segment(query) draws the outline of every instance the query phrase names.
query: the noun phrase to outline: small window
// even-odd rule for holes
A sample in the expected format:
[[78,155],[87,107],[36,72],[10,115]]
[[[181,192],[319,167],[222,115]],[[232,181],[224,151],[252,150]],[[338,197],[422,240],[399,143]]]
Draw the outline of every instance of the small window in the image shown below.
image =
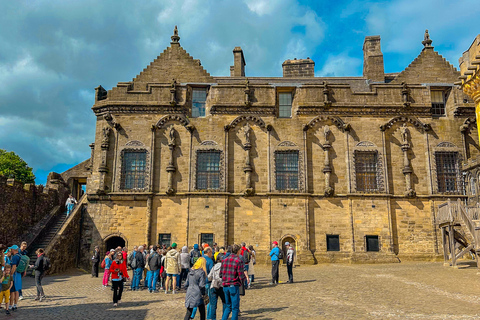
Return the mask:
[[141,189],[145,188],[146,160],[146,150],[140,150],[138,151],[127,151],[123,153],[122,174],[122,189],[131,190],[137,189]]
[[355,151],[355,165],[356,183],[356,187],[357,191],[365,192],[378,190],[377,183],[377,152],[365,151]]
[[442,90],[433,90],[431,91],[432,111],[432,116],[434,117],[438,117],[445,116],[445,92]]
[[457,175],[458,171],[457,154],[456,152],[435,152],[436,164],[437,172],[438,192],[454,192],[458,190],[457,185]]
[[470,181],[471,196],[472,195],[476,195],[477,183],[476,179],[475,178],[471,178]]
[[207,92],[206,88],[194,88],[192,91],[192,116],[193,118],[198,117],[205,117],[205,104],[206,100]]
[[197,170],[196,183],[197,189],[202,190],[213,190],[220,189],[220,151],[198,151],[197,156]]
[[366,246],[366,251],[369,252],[378,252],[379,250],[379,237],[376,235],[367,235],[365,236]]
[[169,233],[160,233],[158,239],[158,244],[163,245],[167,245],[165,246],[169,247],[171,243],[171,234]]
[[327,251],[340,251],[339,236],[340,235],[328,235],[326,236],[327,246]]
[[290,92],[286,93],[279,93],[279,118],[290,118],[292,115],[292,94],[293,93]]
[[276,190],[298,190],[298,179],[299,172],[298,155],[299,157],[298,151],[277,151],[275,154],[275,161],[276,183]]
[[214,236],[213,233],[202,233],[200,237],[200,242],[202,243],[206,243],[211,247],[213,247],[214,240]]

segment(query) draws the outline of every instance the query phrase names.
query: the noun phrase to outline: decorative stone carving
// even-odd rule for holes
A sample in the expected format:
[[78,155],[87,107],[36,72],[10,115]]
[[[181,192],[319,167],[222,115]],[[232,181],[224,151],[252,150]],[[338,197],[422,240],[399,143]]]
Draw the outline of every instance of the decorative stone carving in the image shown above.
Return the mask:
[[168,177],[168,185],[166,193],[167,195],[171,195],[175,194],[174,183],[174,179],[176,171],[177,170],[175,164],[174,155],[174,151],[176,147],[176,138],[175,136],[176,132],[172,125],[169,131],[167,139],[168,141],[168,145],[170,152],[170,159],[166,169]]
[[333,116],[323,115],[321,115],[316,117],[311,120],[303,127],[304,131],[314,127],[317,123],[324,121],[331,121],[340,131],[345,132],[350,130],[350,125],[345,123],[344,122],[341,118]]
[[246,179],[246,188],[244,194],[246,196],[253,195],[254,193],[252,186],[251,180],[251,176],[253,169],[251,163],[251,149],[252,147],[250,139],[251,126],[250,128],[248,121],[243,129],[245,138],[244,149],[246,152],[244,171]]
[[217,142],[210,140],[206,140],[208,141],[204,141],[199,145],[204,146],[217,146],[218,144]]
[[108,123],[114,128],[118,130],[120,127],[120,125],[115,119],[108,111],[107,113],[105,113],[103,117],[104,119]]
[[284,141],[280,143],[279,142],[278,147],[297,147],[297,144],[293,143],[295,142],[288,141]]
[[158,129],[162,129],[165,125],[166,124],[171,121],[178,122],[182,125],[188,129],[189,121],[184,115],[178,114],[171,114],[173,115],[168,115],[164,116],[157,122],[156,126]]
[[144,143],[140,142],[142,141],[134,140],[132,140],[128,142],[127,141],[126,146],[145,146]]
[[234,128],[240,123],[243,121],[249,121],[256,124],[261,128],[265,128],[266,126],[264,121],[259,117],[252,115],[247,115],[249,116],[241,115],[243,116],[239,116],[232,121],[229,125],[225,127],[227,131]]
[[250,108],[252,104],[251,97],[251,90],[249,86],[249,82],[248,79],[246,79],[245,84],[244,94],[245,96],[245,101],[244,101],[246,108]]
[[356,147],[375,147],[375,144],[371,143],[373,142],[365,141],[361,141],[356,144]]
[[402,94],[403,106],[406,107],[410,107],[410,103],[409,98],[410,100],[409,91],[409,90],[406,83],[404,82],[402,82]]
[[401,147],[403,154],[404,163],[404,167],[401,172],[404,174],[406,190],[405,188],[405,197],[415,197],[416,193],[413,188],[411,177],[412,173],[413,173],[413,169],[410,164],[410,160],[408,156],[408,152],[411,148],[409,141],[409,131],[407,127],[407,123],[405,123],[400,127],[401,143],[402,143]]
[[456,145],[450,142],[442,142],[438,144],[437,147],[442,148],[456,148]]
[[323,84],[324,90],[323,88],[324,103],[324,107],[327,108],[332,106],[332,103],[329,98],[330,94],[330,90],[331,90],[328,85],[326,81],[324,81]]
[[174,29],[174,33],[171,37],[171,44],[179,44],[180,37],[178,35],[178,30],[176,25]]
[[390,128],[397,122],[406,122],[411,124],[414,126],[422,132],[427,132],[431,130],[431,128],[430,124],[426,124],[415,118],[407,116],[398,116],[393,118],[383,125],[379,126],[381,131],[385,131]]
[[170,106],[174,107],[177,103],[176,94],[176,88],[177,84],[175,79],[172,79],[170,91]]
[[334,192],[334,190],[331,184],[331,174],[332,170],[330,160],[330,155],[331,143],[329,139],[330,135],[331,135],[331,131],[327,124],[325,125],[323,130],[324,138],[323,148],[325,155],[323,172],[325,176],[325,188],[324,193],[326,197],[333,196]]

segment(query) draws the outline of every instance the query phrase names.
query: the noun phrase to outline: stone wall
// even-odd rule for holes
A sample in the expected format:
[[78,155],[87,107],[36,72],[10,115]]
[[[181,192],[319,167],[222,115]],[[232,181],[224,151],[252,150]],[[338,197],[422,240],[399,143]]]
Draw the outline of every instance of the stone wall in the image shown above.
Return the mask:
[[18,244],[22,241],[21,236],[25,233],[44,217],[56,206],[64,206],[68,193],[65,184],[61,181],[53,179],[53,183],[48,183],[46,188],[40,185],[36,186],[33,184],[24,184],[18,181],[0,176],[0,219],[2,222],[0,225],[0,243],[8,245]]

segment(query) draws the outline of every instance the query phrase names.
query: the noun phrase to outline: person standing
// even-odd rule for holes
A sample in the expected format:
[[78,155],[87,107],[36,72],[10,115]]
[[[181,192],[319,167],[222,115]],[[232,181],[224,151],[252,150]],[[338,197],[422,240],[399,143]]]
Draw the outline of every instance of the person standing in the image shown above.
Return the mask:
[[111,263],[110,270],[112,279],[113,297],[113,306],[116,307],[121,300],[123,291],[123,278],[129,279],[127,270],[126,265],[123,260],[123,256],[121,252],[117,254],[115,260]]
[[[19,253],[22,256],[28,256],[28,253],[26,249],[27,247],[27,241],[26,243],[25,241],[21,243]],[[19,300],[23,300],[23,294],[21,288],[19,291]],[[26,274],[26,272],[22,273],[21,274],[22,279]],[[28,260],[29,262],[29,259]]]
[[19,295],[18,291],[22,289],[22,281],[21,274],[16,271],[21,259],[21,255],[18,253],[19,247],[16,245],[14,245],[9,248],[9,250],[11,253],[11,262],[10,260],[11,268],[11,272],[12,279],[14,283],[11,289],[10,298],[10,304],[9,308],[14,311],[17,311],[17,306]]
[[[212,269],[214,265],[214,261],[212,260],[213,256],[213,252],[211,247],[206,247],[204,250],[203,258],[204,257],[206,261],[206,271],[207,275],[209,274]],[[210,282],[207,277],[205,286],[206,288],[206,292],[209,298],[209,300],[212,299],[212,293],[211,282]],[[209,314],[211,305],[210,306],[210,302],[206,307],[207,307],[207,314]]]
[[270,255],[272,264],[272,282],[268,284],[273,285],[278,284],[279,276],[279,266],[280,248],[278,248],[278,243],[279,242],[275,241],[273,243],[273,247],[269,255]]
[[187,309],[184,320],[192,319],[192,313],[194,308],[198,309],[200,313],[200,320],[206,320],[205,307],[203,296],[207,293],[206,292],[205,286],[207,274],[206,269],[206,262],[205,258],[201,257],[196,262],[188,274],[186,282],[184,286],[187,289],[185,301],[185,305]]
[[295,252],[293,247],[289,242],[285,242],[286,248],[287,248],[286,261],[288,277],[289,280],[286,282],[290,283],[293,283],[293,270],[294,256]]
[[104,287],[107,287],[108,285],[110,274],[110,268],[111,264],[113,261],[113,256],[115,251],[107,251],[104,259],[105,263],[104,274],[102,283]]
[[256,263],[256,253],[252,245],[251,244],[248,248],[251,254],[250,262],[249,263],[248,274],[250,281],[249,288],[251,285],[254,281],[254,274],[255,276],[254,266]]
[[99,267],[100,258],[99,247],[97,246],[95,246],[94,252],[92,258],[92,274],[91,272],[92,277],[97,277],[98,279]]
[[66,201],[65,206],[66,204],[67,212],[67,217],[68,217],[77,202],[75,198],[74,198],[72,194],[70,194]]
[[225,309],[225,296],[223,290],[222,283],[222,279],[220,275],[221,266],[222,264],[223,254],[219,253],[215,260],[216,263],[208,275],[208,279],[211,284],[211,293],[209,305],[209,310],[207,313],[207,318],[209,319],[216,320],[216,315],[218,298],[220,298],[222,302],[223,309],[222,310],[222,316]]
[[187,246],[183,246],[182,248],[182,252],[180,254],[181,269],[180,278],[180,283],[177,284],[180,289],[181,287],[182,282],[186,281],[186,278],[188,275],[190,267],[190,256],[188,252],[188,248]]
[[[132,264],[131,264],[133,272],[133,277],[131,287],[132,291],[140,290],[140,281],[142,278],[143,270],[145,266],[144,250],[144,246],[139,246],[137,251],[134,256],[132,260]],[[122,257],[123,259],[123,254]]]
[[152,293],[157,292],[156,287],[157,281],[159,277],[159,275],[161,264],[161,257],[159,253],[160,250],[156,246],[152,249],[155,250],[149,255],[148,262],[147,262],[149,266],[150,270],[148,272],[147,270],[148,286],[149,292]]
[[177,275],[180,274],[181,265],[180,256],[179,252],[176,250],[177,244],[173,243],[170,250],[167,252],[165,260],[165,265],[167,277],[166,282],[165,292],[167,295],[170,283],[172,281],[172,293],[175,294]]
[[220,272],[222,279],[222,284],[225,296],[225,306],[222,320],[227,320],[231,312],[232,314],[232,320],[238,320],[240,302],[239,287],[245,280],[244,265],[242,260],[237,255],[240,249],[239,245],[234,244],[231,249],[231,254],[222,260],[222,264]]
[[37,259],[34,266],[33,267],[35,271],[35,280],[37,291],[37,295],[34,300],[39,300],[41,303],[45,298],[45,296],[42,284],[42,280],[48,267],[46,262],[47,260],[45,257],[45,252],[43,248],[39,248],[36,252],[37,255]]
[[10,276],[11,269],[10,265],[6,264],[4,268],[1,280],[1,284],[0,301],[0,307],[1,309],[1,304],[5,299],[5,306],[6,314],[10,316],[9,305],[10,291],[13,285],[13,283],[11,275]]

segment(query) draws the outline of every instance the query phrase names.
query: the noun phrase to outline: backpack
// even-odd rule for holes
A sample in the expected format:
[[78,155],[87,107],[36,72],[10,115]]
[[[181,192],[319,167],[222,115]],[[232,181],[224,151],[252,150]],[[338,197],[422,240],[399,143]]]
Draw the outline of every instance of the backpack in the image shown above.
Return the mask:
[[43,266],[43,270],[45,271],[50,269],[51,268],[51,264],[50,259],[44,256]]
[[283,259],[284,257],[284,255],[283,250],[282,250],[279,248],[278,247],[279,251],[278,256],[279,259]]
[[248,249],[244,249],[246,250],[243,250],[242,254],[241,254],[243,258],[244,264],[247,265],[248,265],[251,259],[251,254],[249,250]]
[[[132,258],[130,264],[130,265],[132,269],[136,269],[137,267],[137,261],[136,256]],[[140,254],[142,253],[137,253]]]
[[21,273],[25,272],[29,265],[30,259],[27,255],[22,255],[18,264],[17,267],[16,271],[19,273]]
[[101,264],[101,268],[104,269],[105,269],[106,265],[106,261],[105,258],[104,258]]
[[127,265],[130,266],[131,266],[133,258],[133,255],[134,251],[132,251],[129,255],[128,253],[127,260]]
[[196,263],[196,262],[201,256],[201,255],[200,251],[194,250],[193,250],[191,254],[191,262],[190,262],[192,266]]

